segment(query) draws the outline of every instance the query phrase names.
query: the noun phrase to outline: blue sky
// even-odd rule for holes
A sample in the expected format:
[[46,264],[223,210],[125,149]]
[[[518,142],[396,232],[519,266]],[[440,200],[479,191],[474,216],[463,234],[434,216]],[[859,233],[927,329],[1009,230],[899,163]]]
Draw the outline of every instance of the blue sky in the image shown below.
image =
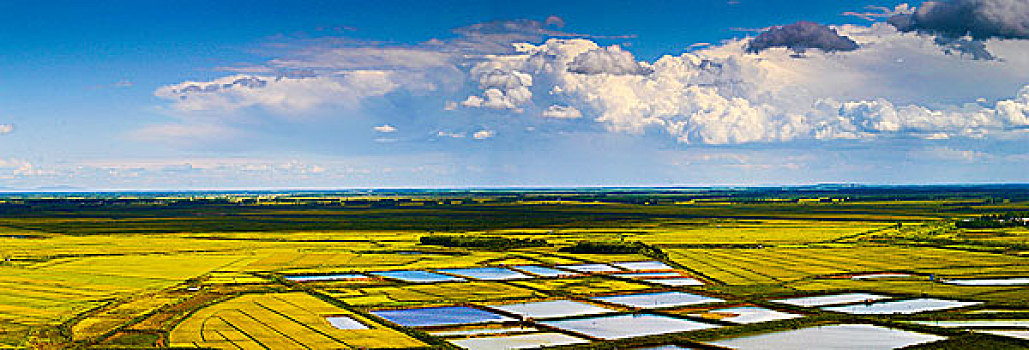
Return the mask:
[[[10,190],[57,189],[177,189],[657,185],[751,185],[838,182],[882,183],[1029,182],[1029,121],[1029,33],[1023,33],[1029,7],[1012,0],[954,0],[931,5],[893,1],[615,1],[565,2],[541,1],[207,1],[0,2],[0,188]],[[953,33],[929,26],[933,6],[968,8],[976,15],[942,20],[985,22],[986,33]],[[910,28],[887,23],[889,17],[912,19]],[[827,39],[854,43],[854,48],[824,46]]]

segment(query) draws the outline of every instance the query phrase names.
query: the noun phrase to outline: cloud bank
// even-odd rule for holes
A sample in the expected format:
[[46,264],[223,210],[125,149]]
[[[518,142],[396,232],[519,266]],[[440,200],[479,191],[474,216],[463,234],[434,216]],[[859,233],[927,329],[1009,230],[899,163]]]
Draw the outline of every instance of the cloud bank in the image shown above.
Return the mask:
[[897,15],[889,18],[889,23],[903,31],[922,31],[950,37],[960,37],[968,35],[976,39],[1000,38],[1005,39],[1029,39],[1029,2],[1021,0],[953,0],[949,1],[928,1],[921,4],[914,13]]
[[[454,29],[455,38],[407,46],[372,44],[339,47],[334,43],[312,43],[267,63],[263,73],[236,74],[208,81],[188,81],[163,87],[154,92],[178,113],[179,123],[143,131],[175,134],[192,124],[244,129],[248,125],[220,115],[258,111],[287,117],[299,113],[316,113],[326,106],[341,108],[367,123],[364,127],[386,134],[402,128],[406,134],[424,136],[412,140],[501,140],[529,130],[538,135],[557,135],[570,132],[606,132],[669,139],[687,145],[714,145],[808,141],[916,139],[1025,139],[1029,121],[1029,41],[1025,40],[1024,2],[992,0],[924,3],[915,9],[905,7],[868,17],[873,20],[891,15],[889,23],[830,26],[805,21],[771,28],[753,37],[728,40],[648,61],[640,60],[620,45],[602,45],[600,37],[555,31],[565,23],[553,18],[544,21],[522,20],[479,23]],[[368,105],[389,105],[419,112],[405,121],[365,110]]]

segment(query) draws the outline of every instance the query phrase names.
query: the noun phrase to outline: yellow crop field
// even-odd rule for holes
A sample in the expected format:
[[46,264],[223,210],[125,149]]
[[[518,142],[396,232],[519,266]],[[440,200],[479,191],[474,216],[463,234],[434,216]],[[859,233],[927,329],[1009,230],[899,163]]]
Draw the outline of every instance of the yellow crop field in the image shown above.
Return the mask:
[[1029,264],[1024,258],[986,253],[950,250],[926,247],[859,246],[848,248],[776,248],[754,249],[673,249],[667,250],[673,260],[714,279],[732,285],[769,284],[793,281],[821,275],[848,273],[886,271],[907,271],[919,273],[950,273],[949,277],[960,277],[996,266],[1006,273],[1011,273],[1011,266],[1025,266]]
[[[172,346],[228,349],[351,348],[385,348],[416,347],[425,345],[419,341],[395,330],[380,325],[351,312],[334,306],[304,293],[275,293],[270,294],[246,295],[202,309],[171,331],[170,340]],[[370,329],[345,330],[335,328],[325,319],[329,316],[348,316],[366,325]]]
[[663,222],[643,232],[633,234],[632,238],[656,244],[779,244],[821,242],[885,228],[896,224],[889,222],[846,221],[827,222],[808,220],[727,220],[711,222],[683,222],[673,221]]
[[249,274],[234,272],[214,272],[204,277],[203,284],[255,284],[268,282],[268,280],[264,278],[255,276]]
[[77,341],[95,339],[136,318],[154,311],[166,305],[177,301],[180,297],[173,295],[158,294],[144,296],[135,300],[117,304],[113,307],[107,308],[91,315],[72,326],[73,340]]

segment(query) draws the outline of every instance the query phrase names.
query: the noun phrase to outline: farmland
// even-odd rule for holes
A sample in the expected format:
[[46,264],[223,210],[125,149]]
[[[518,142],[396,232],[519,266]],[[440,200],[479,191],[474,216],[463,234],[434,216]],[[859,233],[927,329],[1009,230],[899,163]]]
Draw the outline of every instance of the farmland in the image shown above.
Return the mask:
[[[594,189],[572,190],[378,191],[355,193],[6,194],[0,211],[0,348],[106,348],[175,347],[282,349],[293,348],[451,348],[465,344],[532,342],[570,347],[678,345],[700,347],[738,343],[726,340],[808,327],[845,325],[828,330],[902,331],[932,339],[916,348],[1026,348],[1027,341],[986,332],[999,329],[953,329],[908,322],[930,320],[1029,320],[1029,285],[960,285],[950,281],[1029,278],[1029,229],[1024,227],[962,228],[956,223],[992,213],[1029,213],[1029,187],[1013,186],[829,187],[724,189]],[[864,315],[775,303],[777,299],[842,293],[873,293],[893,302],[926,299],[965,303],[947,310],[891,315]],[[603,315],[574,315],[540,320],[519,318],[499,306],[549,301],[607,310]],[[583,322],[640,322],[655,328],[643,333],[589,333],[578,329]],[[452,320],[404,325],[426,308],[457,308]],[[612,301],[681,292],[682,303],[625,304]],[[732,323],[732,310],[792,317],[745,324]]]

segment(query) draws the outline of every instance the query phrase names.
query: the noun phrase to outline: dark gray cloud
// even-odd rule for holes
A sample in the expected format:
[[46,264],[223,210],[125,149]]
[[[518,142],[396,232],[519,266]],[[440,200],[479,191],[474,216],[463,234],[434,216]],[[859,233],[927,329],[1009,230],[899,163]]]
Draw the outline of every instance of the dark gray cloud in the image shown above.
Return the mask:
[[997,58],[988,51],[984,42],[980,40],[962,38],[956,39],[944,37],[937,37],[934,41],[941,46],[946,54],[967,56],[975,60],[993,60]]
[[819,49],[826,52],[845,51],[855,50],[859,47],[857,43],[845,36],[840,35],[835,29],[817,23],[803,21],[783,26],[772,27],[751,40],[747,46],[747,52],[757,53],[763,50],[774,47],[782,47],[790,49],[797,53],[802,53],[809,49]]
[[1009,39],[1029,39],[1029,0],[952,0],[950,1],[929,1],[922,3],[914,13],[897,15],[889,18],[888,22],[900,30],[925,32],[954,38],[968,35],[976,39],[998,38]]

